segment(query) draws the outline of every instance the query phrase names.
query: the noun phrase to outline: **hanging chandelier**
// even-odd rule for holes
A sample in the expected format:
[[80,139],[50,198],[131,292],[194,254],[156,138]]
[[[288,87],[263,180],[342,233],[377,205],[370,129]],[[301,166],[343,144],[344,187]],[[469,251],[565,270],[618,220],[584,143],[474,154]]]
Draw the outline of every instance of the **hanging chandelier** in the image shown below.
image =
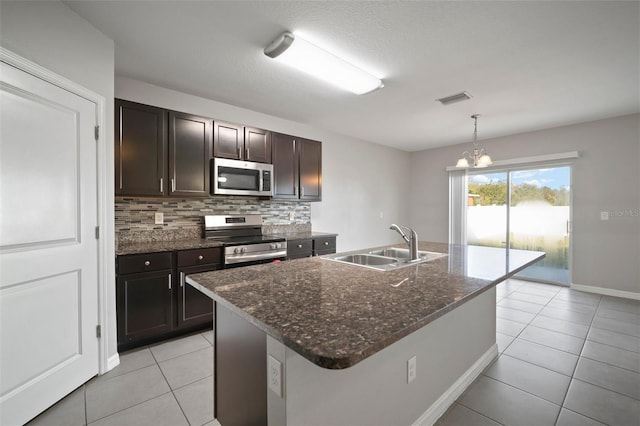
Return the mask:
[[474,119],[474,126],[473,141],[474,145],[471,153],[467,151],[464,152],[462,158],[458,159],[455,167],[464,168],[472,167],[475,168],[481,168],[486,167],[492,164],[491,157],[486,152],[484,148],[479,148],[477,142],[477,120],[480,114],[475,114],[470,117]]

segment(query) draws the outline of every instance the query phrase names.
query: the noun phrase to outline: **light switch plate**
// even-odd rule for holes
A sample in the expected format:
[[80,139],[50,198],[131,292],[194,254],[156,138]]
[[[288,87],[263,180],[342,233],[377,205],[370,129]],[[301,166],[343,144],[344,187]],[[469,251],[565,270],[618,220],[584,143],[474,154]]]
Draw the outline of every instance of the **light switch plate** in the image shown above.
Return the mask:
[[274,356],[268,355],[268,382],[269,389],[273,391],[278,397],[282,398],[282,363],[273,357]]
[[155,215],[155,224],[161,225],[164,223],[164,219],[163,214],[162,212],[156,212]]
[[295,219],[295,211],[290,211],[289,214],[289,219],[290,221],[294,221]]
[[609,212],[607,211],[601,211],[600,213],[600,217],[602,221],[610,220],[609,219]]

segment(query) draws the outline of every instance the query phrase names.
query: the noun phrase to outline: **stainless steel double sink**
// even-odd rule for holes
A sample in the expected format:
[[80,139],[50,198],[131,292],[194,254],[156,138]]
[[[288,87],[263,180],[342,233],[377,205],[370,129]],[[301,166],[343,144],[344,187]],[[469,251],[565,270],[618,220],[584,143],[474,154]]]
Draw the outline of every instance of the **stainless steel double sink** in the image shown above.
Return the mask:
[[434,260],[447,255],[446,253],[442,253],[426,251],[418,251],[418,259],[414,260],[410,260],[410,253],[408,249],[390,248],[385,249],[371,250],[365,250],[349,254],[336,254],[323,257],[325,259],[369,268],[381,271],[389,271]]

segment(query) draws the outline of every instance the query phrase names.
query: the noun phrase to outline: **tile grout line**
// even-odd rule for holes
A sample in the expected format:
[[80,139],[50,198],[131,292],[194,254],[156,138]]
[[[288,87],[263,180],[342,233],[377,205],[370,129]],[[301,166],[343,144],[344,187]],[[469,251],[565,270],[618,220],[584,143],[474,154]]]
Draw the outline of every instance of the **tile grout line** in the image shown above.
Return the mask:
[[166,395],[172,391],[170,389],[169,391],[158,395],[152,398],[147,399],[143,401],[141,401],[133,405],[116,411],[107,415],[98,418],[89,423],[86,424],[89,425],[92,423],[98,422],[98,421],[109,417],[127,410],[158,398]]

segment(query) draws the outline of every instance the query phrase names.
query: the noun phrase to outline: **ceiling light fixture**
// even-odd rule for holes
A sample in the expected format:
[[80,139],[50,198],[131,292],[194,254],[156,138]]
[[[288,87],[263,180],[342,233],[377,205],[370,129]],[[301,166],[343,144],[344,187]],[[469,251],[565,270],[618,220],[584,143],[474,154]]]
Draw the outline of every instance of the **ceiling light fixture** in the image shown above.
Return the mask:
[[285,32],[264,49],[265,55],[274,58],[329,83],[359,95],[367,93],[384,86],[382,80],[364,71],[341,58],[316,46],[300,37],[289,32]]
[[479,148],[477,142],[477,120],[480,114],[475,114],[470,117],[474,119],[474,128],[473,139],[474,145],[472,153],[466,151],[463,153],[463,157],[458,160],[455,166],[461,168],[466,168],[470,167],[470,162],[472,162],[474,168],[481,168],[489,166],[492,162],[491,158],[486,152],[484,148]]

